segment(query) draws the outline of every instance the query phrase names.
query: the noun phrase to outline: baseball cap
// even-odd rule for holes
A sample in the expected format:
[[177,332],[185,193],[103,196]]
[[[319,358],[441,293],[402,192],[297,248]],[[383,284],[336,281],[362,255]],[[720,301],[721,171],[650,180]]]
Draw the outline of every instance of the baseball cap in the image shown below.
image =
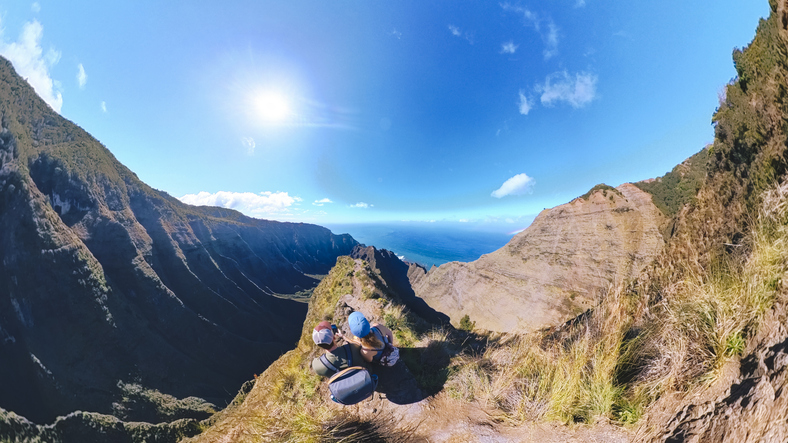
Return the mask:
[[313,330],[312,337],[315,344],[320,345],[329,345],[333,342],[334,336],[331,326],[330,322],[326,321],[321,321]]
[[362,313],[355,311],[348,316],[348,321],[349,327],[352,333],[357,337],[363,338],[369,334],[370,330],[370,325],[368,321]]

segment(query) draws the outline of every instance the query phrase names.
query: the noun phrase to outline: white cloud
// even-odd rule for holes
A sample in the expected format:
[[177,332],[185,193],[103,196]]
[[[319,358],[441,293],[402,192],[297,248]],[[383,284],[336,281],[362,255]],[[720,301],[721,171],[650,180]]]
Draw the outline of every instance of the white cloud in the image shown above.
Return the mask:
[[461,31],[459,27],[450,24],[448,27],[449,30],[452,34],[453,35],[457,37],[463,38],[469,42],[471,44],[475,43],[474,42],[473,35],[467,32],[465,32]]
[[545,60],[550,59],[558,53],[559,37],[559,28],[550,17],[544,18],[526,8],[519,6],[514,6],[508,3],[504,3],[500,5],[506,11],[511,11],[523,17],[526,26],[532,26],[541,37],[546,47],[543,52]]
[[246,148],[247,152],[249,155],[253,155],[255,151],[256,145],[255,140],[251,137],[243,137],[241,140],[242,145]]
[[391,32],[388,34],[391,35],[397,38],[397,39],[401,39],[402,35],[402,32],[398,31],[396,28]]
[[585,0],[577,0],[575,5],[575,9],[576,8],[584,7],[586,3]]
[[558,45],[559,41],[558,34],[558,29],[556,25],[551,20],[548,24],[548,32],[542,36],[545,42],[546,47],[543,52],[545,60],[547,60],[551,58],[558,53]]
[[520,114],[524,115],[528,115],[528,114],[532,107],[532,104],[526,96],[522,89],[519,92],[519,100],[518,105]]
[[41,7],[39,3],[38,2],[34,2],[31,6],[31,8],[32,12],[37,13],[38,13],[41,11]]
[[589,73],[578,73],[572,76],[565,71],[552,74],[546,78],[544,85],[537,85],[537,91],[541,93],[541,103],[547,106],[551,106],[558,102],[565,102],[576,108],[580,108],[588,104],[596,98],[596,92],[597,76]]
[[49,70],[59,61],[61,53],[51,48],[45,55],[40,44],[43,34],[43,26],[35,20],[24,24],[19,40],[15,42],[6,42],[0,29],[0,55],[10,60],[18,74],[28,82],[43,100],[59,113],[63,102],[62,94],[59,90],[59,84],[52,79]]
[[314,201],[313,204],[313,205],[318,206],[322,206],[325,204],[329,204],[334,202],[327,198],[323,198],[323,199]]
[[359,202],[355,204],[348,206],[351,208],[358,208],[367,209],[374,206],[374,205],[363,202]]
[[101,109],[103,113],[107,113],[107,108],[105,100],[104,102],[103,100],[100,104]]
[[535,182],[533,178],[529,177],[525,173],[521,173],[512,177],[504,182],[500,188],[492,192],[490,196],[497,198],[501,198],[508,195],[522,195],[531,193]]
[[512,40],[508,42],[502,44],[502,46],[501,53],[508,54],[514,54],[519,46],[519,45],[514,44]]
[[80,89],[84,89],[85,86],[87,81],[87,76],[84,68],[81,62],[78,66],[77,79]]
[[178,199],[184,203],[199,206],[216,206],[233,209],[237,210],[247,215],[256,217],[289,215],[289,208],[303,199],[297,197],[291,196],[286,192],[263,192],[256,194],[249,192],[234,192],[220,191],[215,193],[201,192],[197,194],[188,194]]

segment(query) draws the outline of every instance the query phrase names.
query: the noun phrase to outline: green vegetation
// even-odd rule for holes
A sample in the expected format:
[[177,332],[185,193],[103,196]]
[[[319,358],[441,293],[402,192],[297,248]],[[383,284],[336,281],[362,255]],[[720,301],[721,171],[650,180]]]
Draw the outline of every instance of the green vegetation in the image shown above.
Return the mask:
[[473,323],[470,319],[469,315],[465,314],[461,319],[459,323],[459,329],[469,332],[473,331],[475,327],[475,320]]
[[201,420],[208,418],[216,412],[214,405],[196,397],[190,397],[183,399],[179,399],[152,389],[146,388],[138,384],[118,382],[118,386],[123,394],[121,400],[113,404],[113,415],[124,421],[139,421],[153,423],[171,422],[185,418]]
[[671,217],[677,214],[681,207],[694,201],[698,192],[705,181],[707,170],[707,165],[711,148],[707,147],[677,166],[670,172],[659,178],[653,180],[634,183],[640,189],[651,194],[654,203],[666,216]]
[[498,409],[511,420],[522,421],[536,419],[591,423],[598,417],[605,417],[624,424],[636,423],[650,404],[666,392],[683,391],[696,384],[713,380],[724,363],[742,355],[748,339],[754,335],[765,312],[774,305],[783,274],[788,270],[788,188],[788,183],[765,194],[756,225],[746,239],[752,250],[740,263],[730,259],[718,262],[709,271],[697,270],[668,288],[658,288],[660,296],[650,291],[647,283],[610,292],[590,315],[556,333],[543,332],[509,338],[487,348],[483,355],[463,355],[446,384],[452,398],[479,402]]
[[591,195],[598,191],[601,191],[604,197],[609,197],[612,201],[615,195],[623,196],[621,192],[610,186],[603,183],[597,185],[592,188],[586,193],[579,197],[584,200],[588,200]]
[[438,352],[447,336],[439,331],[424,330],[423,321],[414,316],[393,298],[379,275],[365,263],[346,256],[338,259],[336,265],[315,289],[297,348],[282,356],[257,378],[251,391],[210,421],[212,425],[197,441],[211,441],[229,436],[236,442],[281,441],[314,442],[341,441],[345,442],[374,441],[385,441],[407,441],[407,435],[399,436],[391,430],[396,424],[385,417],[367,418],[354,415],[351,408],[341,408],[329,401],[326,381],[311,370],[311,360],[323,351],[312,343],[311,332],[314,325],[322,319],[341,324],[346,314],[339,299],[351,293],[359,300],[378,300],[383,306],[381,315],[384,321],[393,331],[403,359],[421,386],[441,386],[447,375],[435,365],[445,365],[446,353]]

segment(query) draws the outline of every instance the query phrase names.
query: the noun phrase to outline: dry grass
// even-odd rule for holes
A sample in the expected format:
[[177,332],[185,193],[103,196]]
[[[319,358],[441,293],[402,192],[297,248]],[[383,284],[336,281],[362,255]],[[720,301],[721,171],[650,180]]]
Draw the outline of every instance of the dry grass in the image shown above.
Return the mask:
[[[446,389],[449,399],[476,403],[499,413],[499,418],[516,423],[534,420],[558,421],[568,423],[608,419],[622,423],[636,423],[650,403],[668,391],[683,391],[694,385],[712,380],[724,362],[745,352],[748,338],[754,335],[765,312],[771,308],[780,292],[788,258],[788,184],[764,194],[764,204],[739,253],[704,270],[689,262],[683,279],[647,292],[648,284],[627,288],[613,288],[594,310],[557,329],[520,336],[494,335],[487,336],[442,330],[415,332],[410,314],[392,302],[383,311],[385,321],[395,331],[405,362],[425,390],[431,393]],[[305,332],[298,347],[275,362],[257,382],[252,392],[229,420],[220,421],[204,435],[206,442],[218,435],[240,442],[265,441],[307,442],[342,441],[351,442],[388,440],[403,435],[383,416],[370,423],[328,403],[323,382],[307,366],[316,351],[307,337],[313,321],[329,317],[339,296],[353,288],[353,260],[342,261],[315,291]],[[459,343],[457,337],[468,337],[468,342]],[[373,282],[364,280],[363,289]]]
[[479,355],[465,354],[456,360],[453,372],[446,386],[452,398],[478,402],[499,410],[508,420],[555,420],[563,422],[592,422],[601,417],[624,423],[637,422],[649,404],[666,392],[685,390],[694,385],[713,380],[726,360],[740,356],[745,351],[747,339],[755,334],[763,314],[773,306],[788,262],[788,183],[764,194],[763,205],[743,248],[747,253],[721,260],[709,269],[699,269],[695,262],[684,264],[694,272],[685,272],[683,280],[659,289],[660,298],[642,290],[613,288],[592,313],[556,331],[542,332],[516,337],[504,337]]
[[754,335],[764,313],[773,306],[788,260],[788,231],[785,226],[788,219],[788,183],[765,193],[763,205],[744,247],[751,251],[739,263],[732,259],[717,264],[706,272],[692,272],[668,289],[664,298],[650,310],[643,333],[630,347],[626,358],[641,367],[634,386],[649,398],[655,398],[667,391],[684,390],[696,383],[712,381],[725,361],[744,352],[747,338]]

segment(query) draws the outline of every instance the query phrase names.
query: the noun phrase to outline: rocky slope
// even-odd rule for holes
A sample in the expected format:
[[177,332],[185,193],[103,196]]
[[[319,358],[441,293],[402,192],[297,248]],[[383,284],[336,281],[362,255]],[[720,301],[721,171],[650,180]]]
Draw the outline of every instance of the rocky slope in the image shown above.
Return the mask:
[[513,331],[526,332],[561,323],[592,307],[611,285],[634,277],[661,251],[664,241],[660,232],[664,217],[651,200],[651,196],[631,184],[624,184],[615,189],[603,186],[567,204],[543,211],[526,230],[514,237],[506,246],[471,263],[452,262],[432,269],[422,277],[415,269],[411,275],[415,293],[435,309],[448,315],[456,326],[465,314],[481,328],[503,332]]
[[[714,120],[716,133],[709,166],[709,173],[695,203],[682,208],[677,217],[673,236],[653,273],[652,286],[664,287],[687,273],[706,269],[717,262],[739,263],[753,251],[752,239],[745,235],[758,218],[753,208],[765,206],[777,211],[778,207],[765,198],[766,192],[780,183],[779,191],[784,197],[788,191],[786,183],[788,168],[788,132],[784,123],[788,118],[788,103],[784,100],[788,89],[788,0],[770,0],[771,16],[760,22],[755,38],[747,48],[734,50],[733,57],[739,77],[727,87]],[[756,330],[751,331],[743,357],[732,361],[711,380],[687,393],[679,393],[660,399],[638,431],[637,441],[660,442],[783,442],[788,440],[787,399],[783,395],[788,387],[788,351],[786,263],[782,262],[782,277],[775,281],[776,299],[773,307],[767,312]],[[788,220],[784,216],[775,229],[784,233]],[[662,291],[661,296],[671,297],[670,291]]]
[[242,383],[258,373],[297,342],[307,305],[276,296],[310,290],[319,282],[309,274],[326,274],[340,255],[348,254],[357,243],[349,236],[337,236],[319,226],[255,220],[228,209],[191,207],[144,184],[93,137],[52,111],[14,71],[9,61],[0,61],[0,309],[0,406],[42,424],[77,409],[121,415],[128,420],[167,420],[165,415],[129,406],[129,386],[142,386],[149,392],[181,398],[196,396],[222,406]]
[[[529,423],[517,426],[497,420],[493,408],[452,395],[443,388],[450,373],[458,371],[451,360],[465,345],[484,346],[474,335],[448,327],[438,328],[401,304],[401,296],[384,276],[384,270],[379,266],[391,257],[392,262],[384,266],[396,266],[397,258],[388,251],[368,247],[362,252],[374,262],[344,256],[314,293],[298,347],[281,358],[257,379],[251,391],[239,402],[216,416],[212,425],[203,433],[183,442],[326,441],[377,442],[499,442],[519,441],[624,443],[629,440],[629,432],[607,424],[571,429]],[[379,385],[373,397],[354,406],[341,406],[328,399],[327,383],[311,372],[310,361],[322,351],[311,342],[311,329],[319,320],[328,319],[347,331],[345,318],[354,310],[362,311],[372,322],[383,322],[393,330],[402,359],[392,368],[371,366],[369,370],[379,376]]]

